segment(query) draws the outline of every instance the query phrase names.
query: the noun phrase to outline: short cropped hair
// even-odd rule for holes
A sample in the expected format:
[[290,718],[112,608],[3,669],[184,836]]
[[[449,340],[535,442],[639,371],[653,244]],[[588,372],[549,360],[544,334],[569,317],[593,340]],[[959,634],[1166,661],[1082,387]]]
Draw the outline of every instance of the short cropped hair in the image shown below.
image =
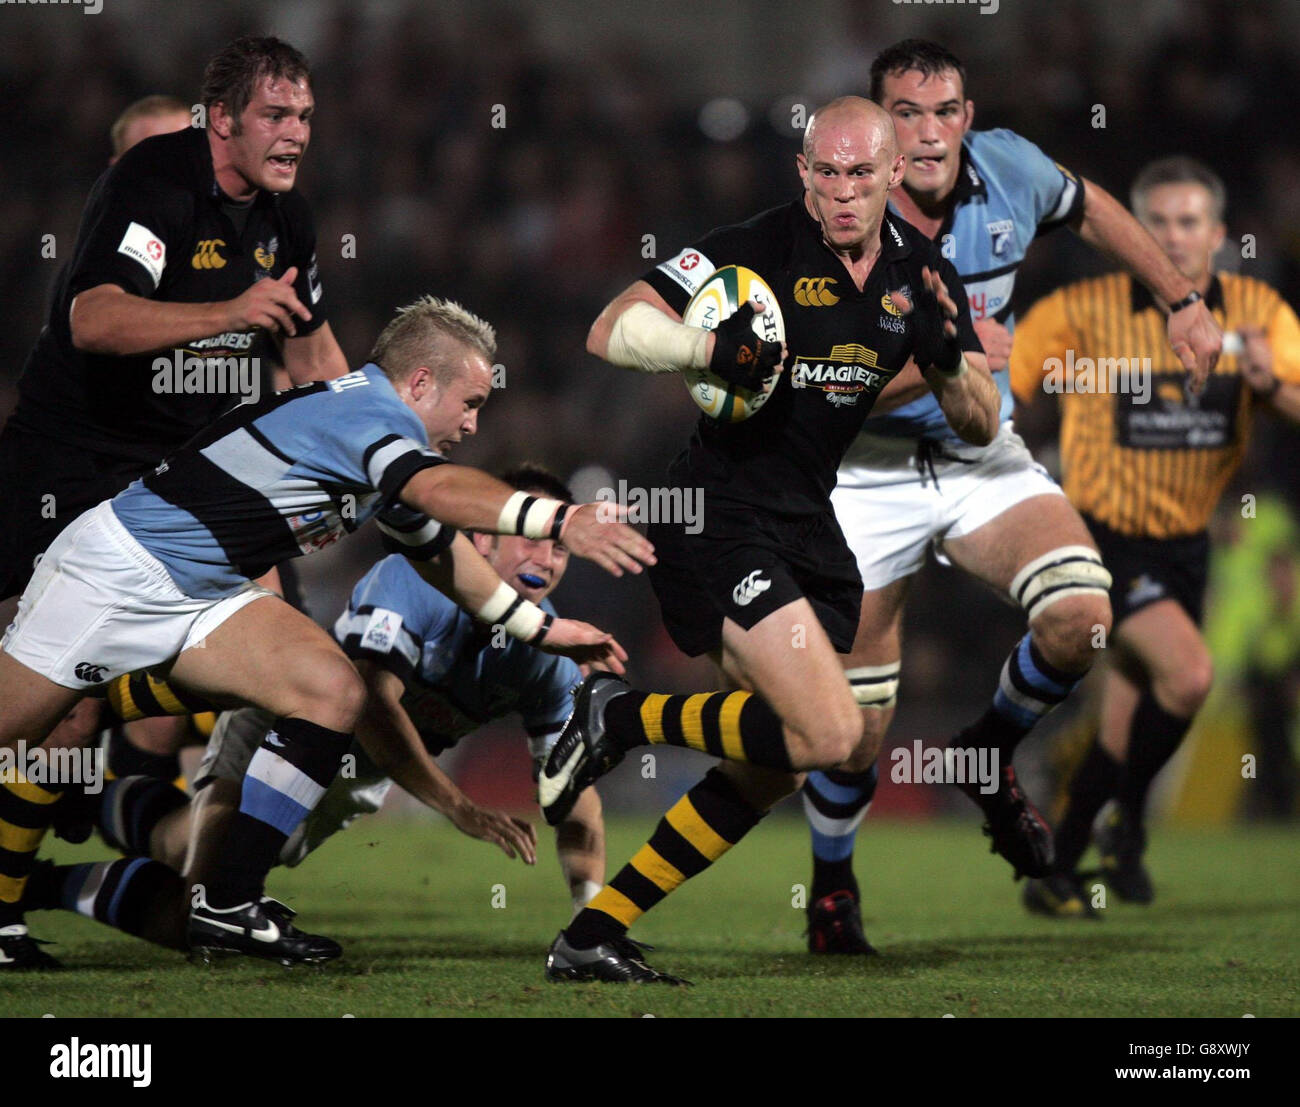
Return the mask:
[[1133,211],[1138,214],[1145,206],[1145,199],[1150,190],[1161,185],[1191,183],[1201,185],[1210,195],[1212,208],[1217,221],[1223,223],[1225,214],[1227,198],[1225,185],[1220,177],[1204,164],[1188,156],[1171,156],[1150,163],[1140,171],[1131,188],[1130,203]]
[[267,78],[287,80],[294,83],[305,81],[310,86],[311,79],[309,66],[304,55],[291,45],[275,37],[242,36],[229,43],[208,62],[204,74],[200,100],[208,111],[217,103],[222,103],[232,122],[232,133],[240,134],[240,119],[260,82]]
[[894,44],[878,54],[871,65],[869,98],[878,103],[882,101],[884,80],[888,76],[917,70],[927,77],[936,77],[948,72],[956,72],[960,79],[963,97],[966,89],[966,71],[962,62],[944,46],[928,40],[909,38]]
[[444,386],[454,376],[453,359],[446,357],[442,347],[448,341],[458,346],[473,349],[491,361],[496,353],[496,335],[493,326],[453,301],[426,296],[401,308],[380,334],[370,354],[370,360],[378,364],[388,377],[395,381],[403,380],[416,368],[426,366],[432,369],[436,383]]
[[500,480],[520,491],[540,492],[550,497],[569,503],[573,502],[573,494],[570,488],[555,474],[545,467],[533,462],[525,462],[500,474]]
[[126,133],[132,123],[141,118],[178,113],[190,114],[191,106],[171,95],[150,95],[135,101],[126,107],[113,123],[110,130],[110,138],[114,157],[120,157],[125,151]]

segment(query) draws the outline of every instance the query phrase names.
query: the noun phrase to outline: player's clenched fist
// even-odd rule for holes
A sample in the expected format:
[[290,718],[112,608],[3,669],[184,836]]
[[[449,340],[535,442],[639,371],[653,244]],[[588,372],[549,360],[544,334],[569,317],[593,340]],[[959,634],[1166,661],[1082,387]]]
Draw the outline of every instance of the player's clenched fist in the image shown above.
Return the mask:
[[311,312],[299,301],[293,286],[298,273],[297,267],[291,267],[279,278],[257,280],[238,297],[228,302],[229,314],[227,329],[231,331],[243,331],[258,327],[290,337],[296,336],[295,316],[305,322],[311,320]]
[[653,565],[655,561],[653,545],[637,531],[619,520],[626,512],[625,508],[609,502],[596,502],[582,505],[570,511],[564,521],[561,541],[573,554],[593,561],[615,576],[621,576],[624,570],[639,574],[643,565]]
[[570,619],[556,618],[552,622],[541,639],[532,643],[534,647],[545,652],[567,656],[579,664],[593,665],[621,675],[625,672],[626,652],[612,635],[584,622]]

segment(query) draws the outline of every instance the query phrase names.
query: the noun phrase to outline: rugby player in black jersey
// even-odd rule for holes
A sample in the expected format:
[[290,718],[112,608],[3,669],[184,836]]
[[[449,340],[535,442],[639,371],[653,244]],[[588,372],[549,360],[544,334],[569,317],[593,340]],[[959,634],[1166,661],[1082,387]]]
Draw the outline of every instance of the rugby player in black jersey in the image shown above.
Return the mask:
[[[293,184],[309,139],[314,105],[307,62],[293,46],[273,38],[241,38],[224,47],[206,66],[202,93],[207,125],[149,138],[130,149],[98,180],[87,203],[72,255],[57,277],[49,315],[23,370],[17,405],[0,435],[0,601],[22,593],[38,557],[72,519],[121,490],[226,410],[260,389],[260,359],[278,356],[295,383],[337,377],[349,368],[331,330],[316,261],[314,224],[306,203]],[[50,963],[28,937],[16,905],[35,853],[0,848],[0,955],[6,965]],[[0,786],[0,827],[33,828],[53,796],[36,785],[22,781]],[[94,728],[98,705],[84,702],[47,743],[80,744]],[[0,627],[13,617],[14,604],[0,602]]]
[[[682,520],[650,527],[659,562],[650,572],[668,631],[686,654],[708,653],[719,667],[722,691],[685,697],[642,693],[609,674],[594,674],[581,685],[572,715],[539,780],[539,798],[549,822],[562,817],[578,793],[637,745],[664,743],[694,748],[725,759],[668,812],[647,844],[554,942],[547,960],[547,978],[680,982],[647,966],[626,932],[635,919],[727,851],[810,769],[834,767],[850,755],[862,733],[862,713],[835,653],[851,649],[861,596],[860,576],[829,505],[837,466],[882,387],[914,360],[959,436],[983,446],[996,434],[999,398],[971,322],[960,279],[933,242],[902,220],[885,214],[888,192],[900,184],[904,166],[889,115],[868,100],[852,97],[833,101],[810,119],[797,165],[804,189],[801,199],[708,235],[631,286],[607,307],[593,326],[587,348],[614,364],[652,372],[705,368],[741,387],[755,389],[780,360],[787,366],[765,406],[745,422],[723,425],[703,417],[687,450],[670,467],[671,484],[704,489],[703,531],[687,535]],[[753,335],[751,304],[709,332],[679,322],[688,300],[715,269],[733,263],[753,269],[773,288],[786,323],[786,348]]]

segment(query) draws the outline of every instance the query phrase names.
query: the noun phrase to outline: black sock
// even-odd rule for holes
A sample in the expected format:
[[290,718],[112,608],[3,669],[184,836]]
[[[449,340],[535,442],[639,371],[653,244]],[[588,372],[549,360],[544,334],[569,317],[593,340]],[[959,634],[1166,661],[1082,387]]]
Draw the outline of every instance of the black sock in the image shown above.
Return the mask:
[[1086,672],[1066,673],[1052,666],[1042,655],[1030,632],[1025,634],[1011,651],[1003,667],[992,703],[983,716],[950,743],[954,748],[977,747],[997,748],[1002,768],[1011,765],[1015,749],[1028,732],[1070,694]]
[[1088,846],[1093,822],[1097,814],[1114,793],[1122,768],[1101,745],[1095,738],[1070,783],[1066,809],[1054,833],[1056,853],[1055,872],[1072,875]]
[[60,908],[76,912],[132,935],[139,936],[161,903],[173,903],[184,894],[184,880],[178,873],[162,863],[144,858],[123,858],[116,861],[62,866],[38,865],[29,883],[26,905],[32,910]]
[[27,880],[36,865],[37,851],[44,836],[54,820],[54,812],[64,791],[64,786],[27,781],[21,770],[13,770],[12,778],[0,783],[0,927],[23,922],[23,912],[18,903],[23,900]]
[[135,672],[113,679],[104,690],[106,716],[119,722],[131,722],[142,718],[189,715],[217,710],[211,702],[200,696],[175,688],[145,672]]
[[566,939],[577,948],[589,948],[607,940],[622,937],[636,920],[684,882],[704,871],[755,826],[765,814],[752,808],[722,771],[715,767],[666,813],[649,840],[577,916],[565,931]]
[[[165,779],[145,776],[129,776],[111,781],[104,789],[91,815],[107,843],[129,855],[149,855],[151,834],[161,819],[190,802],[187,794]],[[87,796],[81,800],[82,805],[92,797]]]
[[1194,719],[1175,716],[1161,707],[1148,690],[1140,700],[1131,723],[1127,758],[1120,774],[1116,795],[1130,825],[1142,825],[1146,797],[1150,786],[1156,776],[1177,750]]
[[811,898],[813,902],[837,891],[848,890],[856,901],[859,897],[859,888],[853,872],[853,848],[858,825],[874,796],[878,781],[878,767],[873,764],[867,772],[855,773],[836,770],[809,773],[802,791],[806,816],[809,820],[812,838],[814,870]]
[[109,731],[107,760],[109,770],[115,777],[146,776],[169,782],[174,781],[180,774],[180,764],[178,754],[158,754],[140,749],[131,742],[122,726],[115,726]]
[[298,718],[277,718],[250,762],[243,781],[240,807],[232,819],[204,892],[208,906],[220,909],[234,907],[262,897],[266,876],[279,859],[284,843],[309,814],[338,771],[339,765],[351,742],[351,736]]
[[780,718],[761,697],[746,691],[670,695],[632,691],[615,696],[606,706],[604,716],[607,733],[624,749],[647,744],[665,744],[695,749],[720,758],[743,761],[784,771],[792,770]]

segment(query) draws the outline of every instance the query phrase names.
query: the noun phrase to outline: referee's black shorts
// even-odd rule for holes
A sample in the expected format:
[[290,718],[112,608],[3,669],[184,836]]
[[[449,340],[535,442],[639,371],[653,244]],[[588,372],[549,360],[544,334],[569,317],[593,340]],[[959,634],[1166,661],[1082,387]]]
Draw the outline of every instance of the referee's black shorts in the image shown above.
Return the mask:
[[1097,544],[1104,564],[1113,577],[1110,595],[1114,624],[1160,600],[1173,599],[1181,605],[1195,624],[1201,625],[1208,572],[1209,550],[1208,535],[1204,530],[1192,535],[1170,539],[1158,539],[1123,535],[1086,514],[1083,517]]
[[856,563],[830,507],[811,517],[786,518],[715,501],[705,490],[698,533],[690,534],[682,522],[653,523],[646,533],[655,546],[657,564],[648,569],[667,631],[680,649],[692,657],[720,648],[723,619],[730,618],[746,631],[779,608],[802,597],[808,599],[834,647],[842,654],[850,652],[858,623],[863,588]]
[[0,600],[21,594],[30,579],[37,559],[68,524],[95,505],[115,495],[150,468],[139,461],[93,453],[15,425],[11,419],[0,434]]

